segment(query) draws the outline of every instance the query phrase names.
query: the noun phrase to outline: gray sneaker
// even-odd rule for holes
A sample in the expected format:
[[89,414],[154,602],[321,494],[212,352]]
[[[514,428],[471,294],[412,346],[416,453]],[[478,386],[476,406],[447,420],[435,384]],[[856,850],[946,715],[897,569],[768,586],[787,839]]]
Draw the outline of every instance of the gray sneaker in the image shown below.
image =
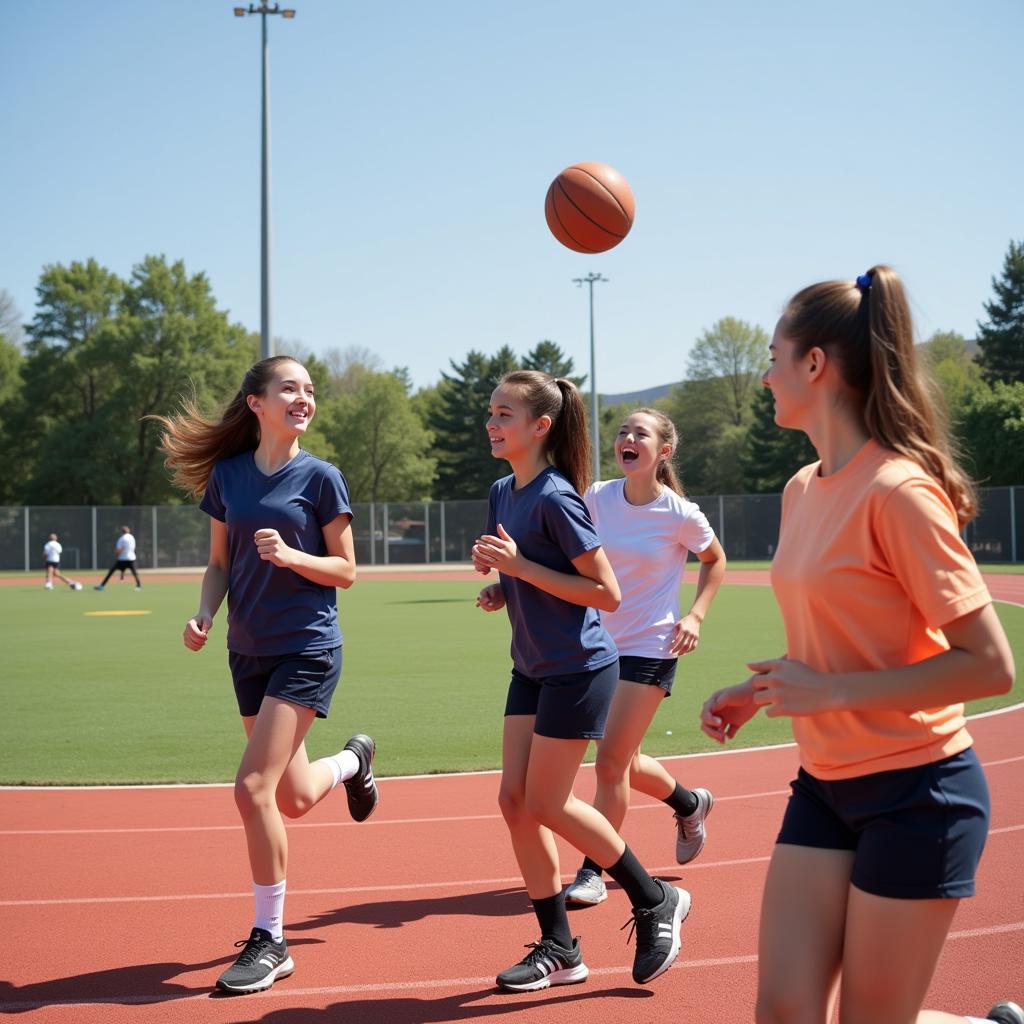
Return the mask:
[[676,859],[679,864],[689,863],[697,857],[705,845],[706,838],[705,819],[710,813],[714,804],[714,798],[711,792],[703,788],[697,788],[692,791],[698,802],[697,809],[689,816],[674,815],[677,830],[676,847]]
[[1013,1002],[1000,1002],[991,1008],[986,1019],[997,1022],[1000,1024],[1024,1024],[1024,1012],[1019,1005]]
[[607,899],[607,891],[606,884],[598,873],[590,869],[582,868],[577,872],[575,879],[567,888],[565,892],[565,899],[567,903],[583,906],[593,906],[599,904]]

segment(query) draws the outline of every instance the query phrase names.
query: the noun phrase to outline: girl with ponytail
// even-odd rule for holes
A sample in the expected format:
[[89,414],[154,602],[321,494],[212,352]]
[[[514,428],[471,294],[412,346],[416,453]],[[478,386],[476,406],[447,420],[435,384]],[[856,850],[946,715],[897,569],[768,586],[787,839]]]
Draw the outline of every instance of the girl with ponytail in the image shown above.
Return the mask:
[[[775,330],[764,384],[772,391],[777,425],[806,432],[820,458],[791,478],[784,492],[779,542],[770,573],[789,645],[783,656],[751,662],[749,680],[714,693],[702,708],[703,731],[722,743],[757,712],[790,717],[801,761],[771,861],[762,904],[756,1020],[760,1022],[830,1020],[838,996],[840,1021],[959,1023],[978,1019],[920,1009],[960,899],[974,894],[974,876],[988,830],[989,800],[983,772],[965,723],[964,701],[1009,692],[1015,679],[1012,654],[983,579],[959,532],[976,509],[972,486],[951,455],[949,440],[917,366],[909,306],[900,277],[888,266],[876,266],[855,280],[828,281],[800,290],[788,304]],[[1024,1023],[1019,1007],[1000,1003],[988,1019]]]
[[553,832],[563,837],[620,883],[632,904],[636,933],[633,979],[643,985],[665,972],[678,955],[680,926],[690,907],[690,894],[651,877],[603,814],[573,796],[573,783],[590,740],[601,738],[619,674],[617,649],[601,621],[599,611],[612,612],[620,605],[619,587],[581,496],[589,482],[590,448],[583,402],[574,384],[533,370],[506,374],[492,394],[486,426],[493,457],[508,460],[513,473],[495,482],[490,491],[487,529],[472,548],[473,563],[483,575],[497,569],[500,582],[482,588],[476,604],[487,612],[507,608],[512,628],[512,676],[505,707],[502,774],[499,802],[542,934],[524,959],[498,975],[498,985],[507,990],[526,991],[584,981],[589,972],[569,927]]
[[[685,789],[658,761],[640,752],[640,745],[662,700],[671,694],[678,658],[697,649],[702,623],[722,581],[726,565],[725,553],[698,505],[686,500],[672,465],[678,441],[674,423],[662,412],[642,407],[626,416],[615,441],[615,458],[623,478],[591,484],[584,498],[623,595],[619,609],[602,617],[619,651],[619,678],[603,738],[598,744],[596,764],[597,791],[594,806],[618,829],[628,811],[631,788],[662,801],[674,812],[675,852],[677,863],[687,864],[702,851],[706,838],[705,821],[715,800],[707,788]],[[583,906],[597,905],[608,897],[600,866],[588,857],[566,891],[566,901]],[[687,554],[692,551],[700,563],[695,597],[689,611],[682,616],[679,595]]]
[[377,804],[377,789],[371,766],[376,746],[370,737],[357,733],[337,754],[310,763],[303,740],[315,717],[326,718],[341,671],[342,639],[338,625],[336,587],[350,588],[356,575],[348,486],[339,469],[299,448],[316,408],[313,384],[304,366],[288,356],[276,356],[258,362],[246,372],[240,389],[219,419],[205,416],[188,400],[179,414],[159,419],[163,427],[162,447],[176,483],[201,499],[200,508],[210,516],[210,553],[197,611],[184,626],[183,645],[196,653],[206,646],[217,610],[228,597],[227,657],[247,741],[236,778],[234,796],[246,836],[255,904],[252,930],[234,964],[221,974],[216,987],[232,995],[261,991],[295,971],[283,932],[288,846],[283,817],[300,818],[343,781],[352,818],[365,821]]

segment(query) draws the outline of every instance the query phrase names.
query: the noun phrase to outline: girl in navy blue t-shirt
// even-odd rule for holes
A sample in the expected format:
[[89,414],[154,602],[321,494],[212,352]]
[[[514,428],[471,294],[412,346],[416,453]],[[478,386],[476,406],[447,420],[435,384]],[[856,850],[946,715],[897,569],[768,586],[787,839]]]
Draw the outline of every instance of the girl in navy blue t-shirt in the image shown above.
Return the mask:
[[305,814],[340,782],[345,783],[350,811],[357,821],[365,820],[378,803],[372,768],[375,745],[368,735],[354,735],[339,754],[310,763],[303,740],[315,717],[326,717],[341,670],[342,639],[337,620],[336,587],[350,588],[356,574],[347,483],[338,469],[298,447],[316,411],[313,385],[304,366],[287,355],[261,360],[247,371],[240,389],[218,422],[205,417],[187,400],[181,414],[159,419],[164,427],[162,445],[176,482],[202,499],[200,507],[211,516],[210,554],[197,613],[186,624],[183,639],[189,651],[204,648],[218,608],[227,595],[229,664],[247,741],[235,782],[235,798],[245,830],[255,897],[255,924],[235,963],[218,978],[217,986],[226,992],[245,993],[265,989],[294,970],[282,927],[288,849],[282,814],[294,818]]
[[512,676],[505,708],[502,775],[499,802],[542,934],[525,958],[497,976],[500,987],[520,992],[583,981],[589,973],[568,924],[553,831],[568,841],[620,883],[632,903],[637,942],[632,977],[640,984],[653,980],[670,966],[678,954],[680,925],[690,908],[690,894],[649,876],[603,814],[573,796],[573,782],[590,740],[602,738],[608,709],[618,681],[618,651],[600,621],[599,609],[613,611],[619,606],[619,588],[581,496],[589,481],[590,449],[583,401],[573,383],[532,370],[506,374],[491,396],[487,429],[493,457],[507,460],[514,472],[491,487],[487,531],[473,546],[473,562],[481,573],[498,570],[500,582],[483,588],[476,603],[487,612],[507,608],[512,627]]

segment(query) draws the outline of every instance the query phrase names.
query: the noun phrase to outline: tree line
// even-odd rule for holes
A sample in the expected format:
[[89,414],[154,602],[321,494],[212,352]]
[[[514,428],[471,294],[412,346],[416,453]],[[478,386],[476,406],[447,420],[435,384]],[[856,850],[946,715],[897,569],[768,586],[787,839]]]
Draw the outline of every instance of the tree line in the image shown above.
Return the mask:
[[[258,358],[259,338],[219,310],[207,278],[163,257],[147,256],[125,281],[93,260],[44,267],[37,287],[37,313],[25,324],[7,294],[0,289],[0,444],[8,459],[0,481],[0,504],[169,504],[185,500],[171,486],[160,456],[158,426],[146,417],[173,411],[184,394],[194,394],[201,407],[214,412],[233,396],[246,368]],[[585,392],[586,381],[555,341],[542,340],[522,356],[507,345],[490,355],[475,349],[449,363],[435,386],[414,390],[406,368],[387,368],[377,354],[359,346],[313,354],[300,345],[277,345],[304,362],[317,386],[318,411],[304,445],[339,465],[348,477],[354,501],[480,499],[502,469],[491,457],[483,425],[491,390],[504,373],[524,367],[570,378]],[[816,457],[804,434],[775,427],[770,394],[760,385],[770,337],[764,328],[725,316],[703,332],[692,347],[683,382],[655,404],[671,417],[679,431],[678,469],[688,493],[778,493],[794,471]],[[953,332],[937,332],[920,347],[935,386],[935,401],[945,409],[965,466],[983,486],[1024,484],[1024,242],[1011,242],[973,341]],[[617,475],[611,446],[619,423],[630,407],[604,404],[600,411],[602,477]]]

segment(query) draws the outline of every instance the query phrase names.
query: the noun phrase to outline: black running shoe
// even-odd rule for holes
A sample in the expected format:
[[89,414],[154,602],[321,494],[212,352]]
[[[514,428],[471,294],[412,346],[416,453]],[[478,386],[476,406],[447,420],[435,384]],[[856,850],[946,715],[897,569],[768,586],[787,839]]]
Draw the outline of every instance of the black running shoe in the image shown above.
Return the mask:
[[1024,1024],[1024,1011],[1017,1003],[1006,1001],[994,1005],[989,1012],[986,1019],[997,1022],[1000,1024]]
[[633,925],[627,940],[636,932],[636,948],[632,973],[634,981],[639,984],[645,984],[653,980],[669,968],[677,957],[680,946],[680,926],[690,911],[691,897],[686,890],[670,886],[659,878],[654,880],[665,893],[663,901],[652,909],[634,908],[633,917],[622,926]]
[[372,738],[363,734],[357,734],[349,739],[344,748],[355,753],[359,761],[359,772],[344,782],[347,793],[348,806],[352,817],[356,822],[363,822],[372,814],[378,803],[379,795],[372,769],[372,763],[375,753],[375,744]]
[[277,979],[291,975],[294,970],[294,963],[288,952],[286,940],[275,942],[268,931],[254,927],[249,938],[235,943],[236,947],[244,947],[234,964],[221,975],[216,984],[220,990],[235,994],[247,994],[269,989]]
[[563,948],[550,939],[542,939],[538,942],[526,944],[530,951],[524,959],[497,976],[497,986],[510,991],[532,991],[546,988],[552,985],[579,983],[586,980],[590,971],[583,961],[578,938],[574,939],[571,949]]

